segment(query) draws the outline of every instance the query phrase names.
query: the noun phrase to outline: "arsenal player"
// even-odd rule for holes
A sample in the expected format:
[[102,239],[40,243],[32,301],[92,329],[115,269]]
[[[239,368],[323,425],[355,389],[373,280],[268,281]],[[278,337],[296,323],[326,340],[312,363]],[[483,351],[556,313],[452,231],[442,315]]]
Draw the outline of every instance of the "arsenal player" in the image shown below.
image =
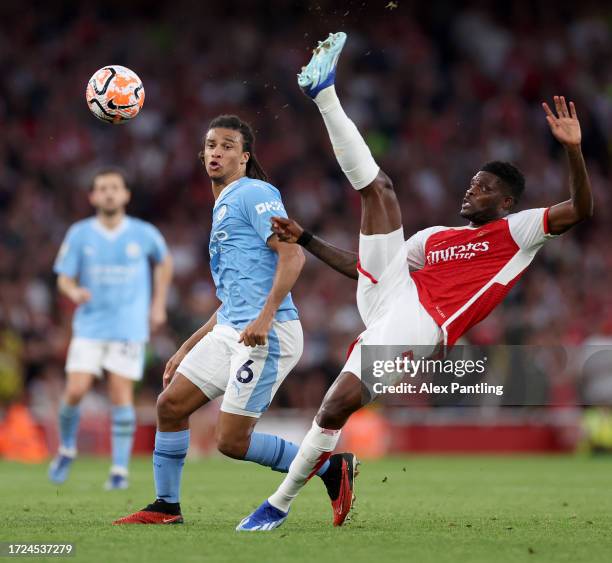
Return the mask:
[[[342,33],[332,34],[316,49],[310,62],[298,76],[298,83],[319,108],[328,131],[337,160],[348,179],[361,196],[362,211],[358,254],[339,249],[306,231],[293,220],[277,217],[272,219],[274,230],[282,241],[297,243],[339,272],[358,280],[357,304],[366,329],[358,338],[341,373],[327,393],[310,430],[279,489],[255,511],[239,524],[239,530],[268,530],[279,526],[286,519],[290,504],[307,481],[330,456],[336,445],[342,428],[352,413],[363,407],[361,375],[361,349],[363,345],[414,345],[433,347],[439,344],[451,345],[466,331],[487,316],[515,284],[545,242],[593,215],[593,202],[589,180],[581,150],[581,131],[574,103],[567,105],[564,97],[554,96],[555,113],[545,102],[542,106],[553,136],[564,146],[569,165],[570,199],[549,207],[512,213],[524,189],[524,177],[516,167],[506,162],[488,162],[473,176],[461,204],[460,215],[469,222],[463,227],[434,226],[418,232],[405,242],[400,209],[391,179],[379,168],[354,124],[343,111],[334,88],[336,64],[347,36]],[[355,457],[344,453],[342,479],[335,485],[334,524],[341,526],[351,507],[353,482],[356,462]]]

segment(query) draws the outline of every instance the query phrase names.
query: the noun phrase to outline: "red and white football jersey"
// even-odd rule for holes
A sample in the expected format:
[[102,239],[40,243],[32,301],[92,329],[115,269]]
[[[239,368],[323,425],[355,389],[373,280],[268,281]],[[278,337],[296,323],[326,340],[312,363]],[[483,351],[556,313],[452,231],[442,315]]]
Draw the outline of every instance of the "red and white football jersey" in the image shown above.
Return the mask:
[[435,226],[418,232],[406,241],[408,264],[416,270],[411,275],[417,287],[420,302],[444,332],[446,343],[451,345],[470,328],[485,318],[503,299],[518,280],[546,240],[553,237],[548,230],[548,207],[519,212],[478,227],[453,227]]

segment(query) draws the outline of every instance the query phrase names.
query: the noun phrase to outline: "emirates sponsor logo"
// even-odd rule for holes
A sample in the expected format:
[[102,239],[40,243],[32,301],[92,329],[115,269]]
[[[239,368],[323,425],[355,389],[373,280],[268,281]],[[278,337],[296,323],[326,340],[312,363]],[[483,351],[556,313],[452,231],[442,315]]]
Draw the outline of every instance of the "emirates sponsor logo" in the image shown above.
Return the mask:
[[472,242],[465,244],[452,246],[444,249],[428,251],[426,259],[428,265],[455,260],[468,260],[474,258],[478,253],[487,252],[489,249],[489,241],[480,241],[473,243]]

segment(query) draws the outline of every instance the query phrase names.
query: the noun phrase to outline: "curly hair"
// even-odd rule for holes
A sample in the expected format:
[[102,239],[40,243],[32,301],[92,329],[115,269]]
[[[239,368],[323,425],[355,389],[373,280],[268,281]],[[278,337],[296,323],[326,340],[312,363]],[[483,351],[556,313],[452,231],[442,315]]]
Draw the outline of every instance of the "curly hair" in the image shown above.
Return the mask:
[[516,204],[519,201],[525,189],[525,178],[519,169],[509,162],[497,161],[491,161],[481,167],[481,171],[488,172],[498,177],[505,185],[509,190]]

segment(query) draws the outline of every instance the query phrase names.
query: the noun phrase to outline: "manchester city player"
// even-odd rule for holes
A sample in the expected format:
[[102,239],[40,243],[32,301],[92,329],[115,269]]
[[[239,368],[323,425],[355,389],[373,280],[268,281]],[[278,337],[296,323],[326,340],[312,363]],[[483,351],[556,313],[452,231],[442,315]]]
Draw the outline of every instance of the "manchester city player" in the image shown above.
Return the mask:
[[[304,256],[300,246],[281,242],[271,228],[271,216],[287,216],[278,190],[270,184],[254,153],[254,137],[250,126],[238,117],[225,115],[215,118],[209,125],[200,157],[211,180],[215,200],[209,250],[211,271],[221,305],[208,322],[188,339],[168,362],[163,378],[164,388],[157,402],[158,427],[153,458],[156,500],[144,509],[113,522],[117,524],[171,524],[183,522],[179,500],[182,469],[189,444],[189,417],[197,408],[218,397],[223,396],[216,432],[218,450],[227,456],[260,464],[285,473],[298,451],[298,446],[277,436],[253,432],[258,419],[267,409],[278,388],[301,356],[303,345],[302,329],[290,292],[304,265]],[[338,487],[343,465],[340,453],[321,464],[316,473],[321,476],[328,491]]]
[[77,305],[73,321],[73,332],[66,363],[67,381],[59,414],[60,444],[59,450],[49,469],[49,479],[58,485],[66,480],[77,450],[76,440],[79,422],[79,404],[95,379],[106,372],[112,409],[112,464],[106,489],[125,489],[128,485],[128,468],[135,427],[135,414],[133,404],[133,386],[143,375],[145,344],[149,336],[149,327],[154,330],[166,321],[166,297],[172,274],[172,262],[162,235],[153,225],[126,215],[125,209],[131,197],[124,175],[118,170],[109,168],[99,172],[94,177],[88,200],[96,210],[96,216],[75,223],[69,230],[59,252],[54,269],[58,276],[58,290]]

